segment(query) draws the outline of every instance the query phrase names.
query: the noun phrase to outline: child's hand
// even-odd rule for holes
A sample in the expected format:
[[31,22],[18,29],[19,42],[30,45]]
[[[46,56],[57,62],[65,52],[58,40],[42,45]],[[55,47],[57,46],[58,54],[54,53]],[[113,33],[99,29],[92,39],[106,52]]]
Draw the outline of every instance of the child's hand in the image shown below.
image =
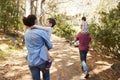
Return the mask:
[[50,56],[48,56],[48,60],[49,60],[53,57]]

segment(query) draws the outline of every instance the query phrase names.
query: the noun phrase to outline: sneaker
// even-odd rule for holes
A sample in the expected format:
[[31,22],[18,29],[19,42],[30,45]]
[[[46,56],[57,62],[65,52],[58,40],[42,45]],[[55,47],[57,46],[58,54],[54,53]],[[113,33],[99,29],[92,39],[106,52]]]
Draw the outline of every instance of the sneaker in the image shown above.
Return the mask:
[[89,73],[87,72],[85,72],[85,77],[83,78],[88,78],[89,77]]

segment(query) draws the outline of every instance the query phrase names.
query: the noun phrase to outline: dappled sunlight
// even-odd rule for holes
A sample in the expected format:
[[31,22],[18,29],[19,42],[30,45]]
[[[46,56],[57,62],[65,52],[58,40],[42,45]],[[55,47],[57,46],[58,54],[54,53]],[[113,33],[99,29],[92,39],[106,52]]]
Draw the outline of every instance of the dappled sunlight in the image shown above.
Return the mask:
[[57,68],[56,68],[52,66],[50,70],[50,73],[54,73],[57,72]]
[[73,56],[75,55],[71,56],[70,58],[75,59],[79,59],[79,56]]
[[75,64],[71,62],[67,62],[66,65],[67,66],[68,66]]
[[5,50],[9,48],[10,47],[6,44],[0,44],[0,48],[1,50]]
[[87,80],[84,78],[85,74],[83,73],[79,75],[78,75],[71,77],[73,78],[69,80]]
[[[7,80],[9,78],[11,80],[31,80],[31,77],[29,72],[28,71],[24,71],[19,69],[20,70],[16,70],[8,71],[4,76]],[[26,75],[26,73],[27,73],[27,74]],[[19,77],[19,78],[18,79],[18,77]]]
[[58,50],[54,51],[51,51],[48,53],[53,54],[54,54],[54,55],[60,52],[61,51],[56,51]]
[[[14,66],[10,69],[13,70],[24,70],[24,68],[20,66]],[[26,67],[25,66],[25,68],[26,68]]]
[[92,59],[92,55],[88,52],[87,55],[87,59],[89,59],[87,60]]
[[[69,43],[67,43],[59,39],[54,41],[57,41],[53,43],[53,47],[55,47],[49,51],[51,52],[49,52],[53,59],[53,61],[52,65],[50,69],[51,80],[85,80],[84,78],[84,74],[81,69],[81,65],[79,51],[77,47],[70,46]],[[7,56],[7,60],[2,63],[1,62],[0,69],[0,75],[2,79],[2,75],[4,80],[10,80],[8,79],[15,80],[31,80],[31,75],[26,61],[25,56],[27,55],[27,51],[25,46],[24,49],[20,50],[7,50],[9,54],[10,53],[12,54],[9,56]],[[90,80],[100,80],[99,75],[104,73],[104,71],[108,71],[111,67],[112,64],[111,64],[104,60],[104,61],[99,57],[101,56],[97,57],[99,56],[94,54],[97,54],[92,52],[92,51],[89,51],[87,55],[87,62],[90,69]],[[7,48],[8,47],[3,48],[6,50]],[[1,49],[1,44],[0,47]]]
[[61,54],[63,55],[60,54],[56,56],[59,57],[64,57],[68,55],[66,54]]
[[58,62],[63,60],[61,59],[57,59],[59,58],[55,59],[54,58],[54,62]]
[[71,47],[71,46],[68,48],[72,50],[70,51],[78,52],[79,53],[78,47],[74,48],[76,47]]
[[65,41],[65,39],[63,38],[61,38],[52,34],[51,36],[51,40],[53,42],[51,43],[58,42],[61,40],[61,41]]
[[89,51],[87,54],[87,57],[92,57],[92,56]]
[[17,70],[24,71],[29,69],[28,66],[29,65],[23,65],[22,68],[19,64],[18,66],[14,66],[10,69],[13,70]]
[[16,79],[19,80],[31,80],[31,78],[30,74],[27,74],[23,75],[21,79]]
[[5,41],[9,41],[8,37],[9,39],[9,37],[3,34],[3,33],[1,34],[0,35],[0,42]]
[[109,65],[107,66],[112,65],[112,64],[107,63],[109,62],[103,61],[97,61],[94,63],[101,65],[99,64],[104,65]]
[[63,54],[64,52],[65,54],[69,53],[69,49],[67,50],[68,49],[62,50],[58,50],[60,49],[53,51],[51,49],[50,54],[53,55],[57,55],[61,53]]
[[4,75],[5,78],[9,77],[13,77],[19,72],[13,71],[15,72],[12,71],[10,71]]
[[97,74],[103,71],[111,68],[112,64],[107,63],[109,62],[102,61],[98,61],[94,63],[98,64],[97,65],[92,71]]
[[4,67],[5,65],[18,66],[24,62],[21,60],[17,60],[13,58],[10,58],[6,61],[5,62]]
[[82,75],[73,76],[72,79],[69,80],[85,80],[84,75],[85,74],[80,74]]
[[91,57],[87,57],[88,60],[93,58]]

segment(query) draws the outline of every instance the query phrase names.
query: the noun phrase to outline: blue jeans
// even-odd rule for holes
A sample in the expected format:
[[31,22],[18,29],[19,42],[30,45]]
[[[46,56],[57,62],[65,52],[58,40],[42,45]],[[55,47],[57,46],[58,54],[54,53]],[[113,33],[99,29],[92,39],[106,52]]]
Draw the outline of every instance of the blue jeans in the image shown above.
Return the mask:
[[89,51],[81,50],[80,51],[80,57],[82,65],[84,72],[86,72],[87,71],[88,73],[88,67],[86,63],[86,59],[87,53]]
[[32,67],[34,66],[29,66],[30,72],[31,70],[32,78],[34,80],[41,80],[40,77],[40,71],[42,71],[43,76],[43,80],[50,80],[50,75],[49,70],[50,69],[46,70],[46,64],[44,63],[44,64],[39,65],[41,66],[36,66]]

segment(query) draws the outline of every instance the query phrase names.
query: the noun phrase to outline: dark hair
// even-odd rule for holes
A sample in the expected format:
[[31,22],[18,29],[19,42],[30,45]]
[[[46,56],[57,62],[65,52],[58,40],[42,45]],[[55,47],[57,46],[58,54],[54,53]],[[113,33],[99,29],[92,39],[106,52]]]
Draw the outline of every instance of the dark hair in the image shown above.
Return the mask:
[[27,17],[23,17],[23,21],[24,25],[28,26],[29,27],[33,26],[35,23],[36,18],[37,19],[35,15],[30,15]]
[[82,20],[86,21],[86,17],[82,17]]
[[46,19],[50,21],[48,22],[52,24],[51,28],[52,26],[53,28],[56,24],[56,23],[55,19],[51,18]]

